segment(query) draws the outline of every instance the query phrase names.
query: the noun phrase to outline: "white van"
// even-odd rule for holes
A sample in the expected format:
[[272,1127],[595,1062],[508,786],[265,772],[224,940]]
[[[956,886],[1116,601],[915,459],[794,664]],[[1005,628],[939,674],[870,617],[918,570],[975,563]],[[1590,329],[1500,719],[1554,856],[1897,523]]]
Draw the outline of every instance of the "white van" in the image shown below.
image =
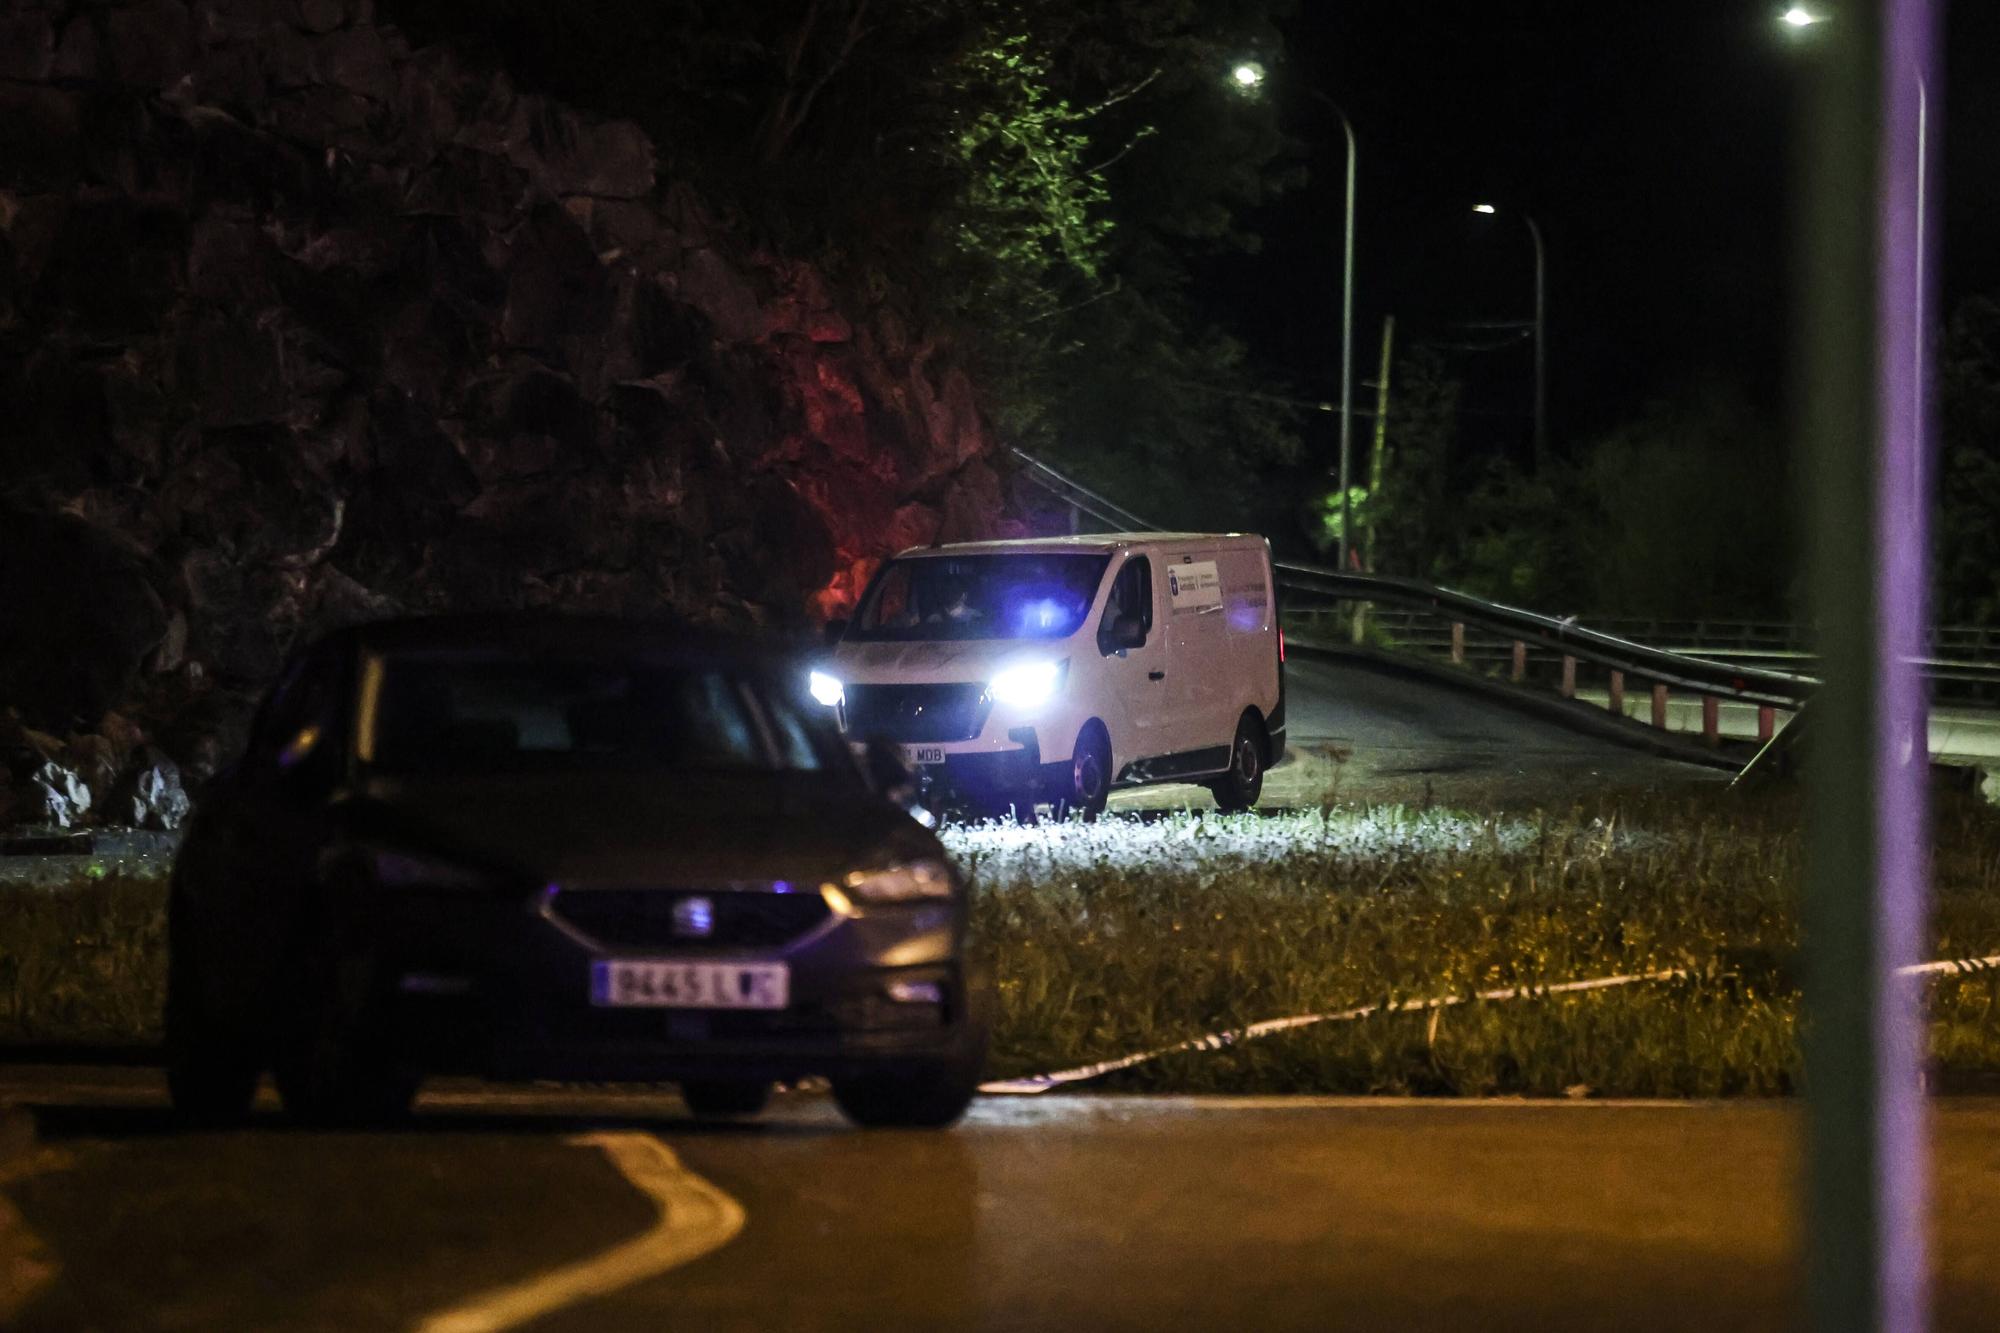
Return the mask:
[[855,743],[881,737],[899,743],[924,786],[978,813],[1032,816],[1037,802],[1094,819],[1113,788],[1184,781],[1206,784],[1224,810],[1247,810],[1259,796],[1264,772],[1285,753],[1285,718],[1281,644],[1269,543],[1257,536],[1141,533],[979,542],[911,549],[886,562],[863,593],[851,622],[829,626],[834,645],[830,668],[813,676],[814,695],[839,711],[841,725]]

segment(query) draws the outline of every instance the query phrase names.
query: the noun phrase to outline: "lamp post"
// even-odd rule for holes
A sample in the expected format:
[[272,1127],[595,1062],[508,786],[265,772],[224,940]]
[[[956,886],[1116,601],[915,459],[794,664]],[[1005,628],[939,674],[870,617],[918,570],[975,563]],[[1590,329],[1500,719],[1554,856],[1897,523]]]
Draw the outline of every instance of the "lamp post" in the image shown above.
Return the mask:
[[1357,142],[1351,121],[1339,105],[1315,89],[1313,96],[1334,111],[1341,121],[1346,143],[1343,250],[1341,362],[1341,392],[1338,477],[1341,500],[1341,528],[1338,549],[1340,570],[1348,569],[1351,545],[1352,342]]
[[[1547,373],[1546,338],[1546,257],[1542,233],[1534,217],[1524,212],[1523,217],[1532,240],[1535,263],[1534,296],[1534,368],[1533,463],[1538,475],[1543,469],[1547,458],[1546,403]],[[1489,203],[1474,204],[1473,212],[1486,215],[1498,214],[1498,207]]]

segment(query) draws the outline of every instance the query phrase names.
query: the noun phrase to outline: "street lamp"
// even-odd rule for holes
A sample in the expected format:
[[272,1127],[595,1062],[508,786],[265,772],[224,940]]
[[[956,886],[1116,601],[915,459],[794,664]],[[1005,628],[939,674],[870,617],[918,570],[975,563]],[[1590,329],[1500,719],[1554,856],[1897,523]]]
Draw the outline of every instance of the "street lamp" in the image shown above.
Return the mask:
[[1802,29],[1820,23],[1828,21],[1827,16],[1815,13],[1801,5],[1794,5],[1779,16],[1781,22],[1795,29]]
[[[1532,240],[1535,260],[1534,371],[1533,461],[1537,474],[1542,471],[1547,458],[1546,403],[1547,372],[1546,359],[1545,249],[1541,231],[1533,216],[1524,212],[1523,217]],[[1500,211],[1494,204],[1480,203],[1473,206],[1474,213],[1493,216]]]
[[1357,143],[1353,125],[1341,106],[1315,89],[1311,94],[1335,112],[1340,119],[1346,140],[1343,252],[1341,358],[1341,392],[1338,479],[1341,501],[1341,527],[1338,548],[1338,566],[1344,572],[1348,568],[1351,546],[1352,510],[1351,485],[1353,273],[1354,263]]
[[[1343,250],[1340,429],[1338,477],[1341,499],[1341,528],[1338,549],[1339,568],[1346,570],[1351,550],[1352,484],[1351,442],[1352,430],[1352,335],[1357,143],[1352,123],[1341,106],[1316,89],[1310,94],[1332,110],[1341,120],[1346,145]],[[1265,69],[1252,60],[1236,64],[1231,77],[1240,90],[1251,93],[1261,87]]]

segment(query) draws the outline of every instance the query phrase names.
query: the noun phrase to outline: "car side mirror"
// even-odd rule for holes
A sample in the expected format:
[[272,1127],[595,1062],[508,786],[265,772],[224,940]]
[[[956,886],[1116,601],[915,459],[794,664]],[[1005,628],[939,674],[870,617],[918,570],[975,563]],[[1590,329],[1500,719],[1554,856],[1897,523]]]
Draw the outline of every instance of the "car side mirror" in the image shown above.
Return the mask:
[[844,618],[835,618],[826,622],[823,631],[823,638],[826,645],[830,647],[836,645],[844,634],[849,622]]
[[900,745],[881,737],[871,737],[864,743],[863,766],[869,784],[878,793],[900,805],[908,805],[916,796],[916,781],[914,773],[905,761]]

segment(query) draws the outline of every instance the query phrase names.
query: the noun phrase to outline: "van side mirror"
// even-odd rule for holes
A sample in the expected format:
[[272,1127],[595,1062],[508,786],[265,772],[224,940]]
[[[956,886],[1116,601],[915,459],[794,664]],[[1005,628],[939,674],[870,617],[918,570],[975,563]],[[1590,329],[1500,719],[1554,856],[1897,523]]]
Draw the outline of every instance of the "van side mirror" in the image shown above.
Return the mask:
[[823,631],[824,643],[830,647],[836,645],[844,634],[849,622],[844,618],[835,618],[826,622]]
[[1146,635],[1140,619],[1136,616],[1118,616],[1099,634],[1099,644],[1102,654],[1109,655],[1144,646]]

